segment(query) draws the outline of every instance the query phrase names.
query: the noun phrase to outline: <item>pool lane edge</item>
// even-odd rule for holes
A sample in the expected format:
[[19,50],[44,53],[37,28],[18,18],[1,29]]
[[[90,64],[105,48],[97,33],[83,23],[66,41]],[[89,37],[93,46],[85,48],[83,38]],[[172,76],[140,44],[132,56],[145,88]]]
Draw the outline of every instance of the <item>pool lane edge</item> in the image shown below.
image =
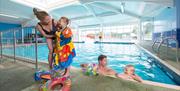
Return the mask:
[[[168,84],[164,83],[156,82],[145,80],[144,80],[142,84],[144,84],[153,86],[157,87],[156,86],[170,89],[179,90],[180,90],[180,86],[176,85]],[[31,61],[33,60],[28,60],[28,61],[23,59],[19,60],[20,58],[15,59],[18,61],[15,61],[19,63],[23,62],[24,63],[21,64],[28,66],[28,65],[27,64],[35,64],[36,63]],[[40,71],[42,65],[47,65],[48,67],[48,63],[44,62],[39,62],[41,61],[38,62],[39,68]],[[71,65],[72,70],[77,71],[75,70],[80,70],[82,69],[72,66]],[[121,79],[113,76],[106,76],[108,77],[112,77],[117,79]],[[32,65],[30,66],[29,67],[35,68],[36,67]],[[5,56],[8,58],[13,58],[11,57]],[[26,64],[25,64],[24,64],[25,61],[25,63],[28,63]]]
[[149,51],[138,44],[134,44],[141,49],[146,52],[151,56],[155,58],[157,60],[153,60],[158,64],[160,64],[160,68],[164,71],[166,71],[166,74],[169,76],[169,75],[173,77],[173,78],[170,77],[172,79],[180,86],[180,70],[177,69],[166,62],[158,57],[154,54],[150,52]]

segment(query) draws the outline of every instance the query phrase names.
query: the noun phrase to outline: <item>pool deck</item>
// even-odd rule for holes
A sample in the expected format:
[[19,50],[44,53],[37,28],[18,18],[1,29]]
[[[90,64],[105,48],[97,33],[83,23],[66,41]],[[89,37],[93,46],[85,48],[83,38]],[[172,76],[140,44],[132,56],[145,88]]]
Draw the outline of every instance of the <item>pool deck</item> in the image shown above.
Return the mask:
[[167,50],[167,47],[163,46],[160,48],[160,54],[158,55],[154,50],[153,52],[152,45],[153,43],[150,41],[144,41],[140,43],[137,44],[139,45],[147,50],[153,54],[157,56],[164,61],[178,70],[179,70],[180,73],[180,48],[178,52],[179,62],[176,61],[176,56],[175,58],[176,52],[177,51],[173,48],[174,49],[171,48]]
[[[170,85],[153,82],[148,81],[144,81],[143,83],[134,82],[107,76],[94,76],[88,77],[90,76],[84,76],[80,70],[76,68],[72,67],[71,73],[72,79],[72,86],[71,91],[180,91],[180,86]],[[0,65],[0,76],[1,74],[0,81],[0,91],[38,91],[39,83],[34,81],[33,76],[34,71],[35,73],[35,65],[31,63],[27,63],[20,61],[17,60],[15,63],[10,59],[2,59]],[[39,69],[42,69],[47,70],[48,66],[47,64],[40,64],[39,62]]]
[[3,60],[0,64],[0,91],[21,91],[22,89],[26,89],[25,88],[34,84],[33,77],[32,79],[33,74],[34,73],[32,73],[34,69],[31,67],[26,66],[23,64],[15,63],[12,61],[8,61],[11,59],[6,60],[8,59],[0,59]]

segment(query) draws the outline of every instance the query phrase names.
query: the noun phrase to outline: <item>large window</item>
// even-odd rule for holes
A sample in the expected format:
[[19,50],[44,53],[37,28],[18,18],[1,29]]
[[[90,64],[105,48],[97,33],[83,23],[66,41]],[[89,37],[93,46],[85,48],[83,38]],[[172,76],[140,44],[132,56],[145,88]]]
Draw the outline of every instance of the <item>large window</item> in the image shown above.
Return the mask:
[[129,24],[127,25],[115,25],[100,27],[101,26],[90,28],[81,28],[77,31],[80,32],[75,35],[77,36],[78,34],[79,38],[79,39],[86,40],[86,41],[91,40],[97,41],[112,42],[130,41],[134,41],[137,40],[137,32],[139,28],[138,29],[138,24]]
[[103,31],[104,35],[103,38],[104,36],[104,41],[132,41],[137,39],[137,37],[138,25],[134,24],[129,24],[131,25],[121,25],[109,26],[103,27]]

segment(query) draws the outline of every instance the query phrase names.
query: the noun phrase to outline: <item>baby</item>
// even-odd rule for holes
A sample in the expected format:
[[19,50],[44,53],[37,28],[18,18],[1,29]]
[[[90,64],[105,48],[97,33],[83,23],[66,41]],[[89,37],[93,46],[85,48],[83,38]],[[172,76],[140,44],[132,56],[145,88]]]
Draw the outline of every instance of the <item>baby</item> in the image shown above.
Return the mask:
[[61,17],[57,23],[56,27],[57,29],[56,36],[60,37],[60,34],[57,33],[61,32],[64,36],[65,38],[69,38],[72,37],[72,32],[70,28],[68,27],[69,21],[69,19],[65,17]]
[[135,74],[135,69],[133,65],[126,65],[124,69],[124,73],[122,74],[117,74],[117,77],[128,80],[135,80],[139,82],[142,82],[141,76],[140,78],[139,76]]
[[63,76],[68,77],[66,76],[70,76],[69,75],[70,68],[69,68],[76,54],[75,53],[75,49],[74,45],[72,41],[72,32],[70,28],[68,27],[69,21],[69,19],[65,17],[61,17],[57,23],[57,27],[56,25],[57,30],[55,34],[56,36],[56,44],[54,52],[55,54],[55,59],[54,57],[55,61],[55,69],[65,69],[65,72]]

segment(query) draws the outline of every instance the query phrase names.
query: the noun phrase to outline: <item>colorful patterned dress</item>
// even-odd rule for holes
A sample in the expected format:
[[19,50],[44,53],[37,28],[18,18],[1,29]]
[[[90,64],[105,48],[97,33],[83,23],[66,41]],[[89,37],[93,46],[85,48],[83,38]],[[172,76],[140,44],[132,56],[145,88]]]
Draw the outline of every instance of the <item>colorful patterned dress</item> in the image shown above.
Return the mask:
[[54,51],[53,60],[54,58],[54,68],[53,66],[54,70],[62,69],[60,70],[62,70],[68,67],[69,67],[72,62],[74,57],[76,56],[75,49],[74,45],[72,41],[72,32],[70,28],[68,27],[66,27],[62,32],[58,31],[56,31],[56,43]]

